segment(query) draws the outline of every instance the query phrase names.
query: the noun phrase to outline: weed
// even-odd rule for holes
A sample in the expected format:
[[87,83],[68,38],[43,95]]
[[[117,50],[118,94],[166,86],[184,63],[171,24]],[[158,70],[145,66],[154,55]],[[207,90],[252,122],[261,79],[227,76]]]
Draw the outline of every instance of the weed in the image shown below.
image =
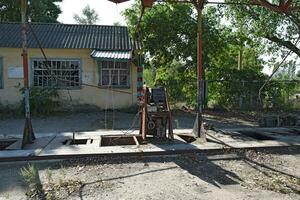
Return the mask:
[[66,194],[70,195],[81,188],[82,184],[80,181],[67,179],[67,171],[66,169],[62,164],[59,172],[59,176],[56,176],[54,180],[53,175],[49,168],[46,170],[45,175],[47,182],[44,186],[45,199],[47,200],[58,199],[63,199],[63,198]]
[[[33,115],[48,115],[53,113],[58,107],[58,103],[57,99],[59,98],[59,94],[57,89],[55,88],[39,88],[33,87],[35,88],[30,88],[30,105],[31,111]],[[24,102],[22,102],[19,107],[19,111],[20,109],[24,114]],[[24,89],[23,88],[19,90],[23,93]]]
[[48,184],[51,184],[53,181],[52,173],[50,169],[48,168],[45,173],[46,175],[46,179]]
[[38,170],[36,166],[32,164],[28,164],[28,166],[26,167],[21,168],[21,170],[20,174],[23,178],[28,187],[27,193],[25,194],[31,198],[38,197],[42,197],[43,193],[42,186],[39,176]]

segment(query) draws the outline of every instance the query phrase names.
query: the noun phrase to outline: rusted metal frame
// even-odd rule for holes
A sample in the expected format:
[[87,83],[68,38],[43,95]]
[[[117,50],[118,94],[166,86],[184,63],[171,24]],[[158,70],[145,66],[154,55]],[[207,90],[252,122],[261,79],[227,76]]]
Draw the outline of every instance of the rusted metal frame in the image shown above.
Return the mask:
[[168,131],[169,131],[168,133],[169,139],[174,139],[173,129],[172,120],[172,115],[168,99],[168,93],[166,89],[165,90],[165,94],[166,102],[165,102],[168,113]]
[[27,36],[27,1],[25,0],[21,0],[21,10],[22,28],[21,32],[22,36],[22,49],[23,65],[24,85],[24,97],[25,117],[25,124],[23,134],[22,144],[21,148],[23,148],[28,144],[33,143],[34,139],[35,141],[35,136],[33,130],[30,113],[30,102],[29,81],[29,72],[28,57]]
[[147,109],[148,99],[148,94],[147,87],[144,87],[144,95],[142,103],[142,129],[141,131],[142,139],[145,140],[147,135],[147,115],[148,117],[147,111],[148,113]]
[[196,124],[197,124],[196,130],[196,134],[198,138],[205,140],[206,136],[203,127],[203,112],[204,92],[203,69],[203,46],[202,29],[203,25],[202,24],[202,13],[204,6],[204,0],[193,0],[193,3],[196,8],[198,16],[197,17],[197,69],[198,89],[198,95],[197,116],[196,120],[197,120]]
[[117,4],[118,3],[122,3],[130,0],[107,0]]
[[134,140],[136,145],[139,146],[140,145],[138,140],[136,136],[134,135],[133,134],[133,138]]
[[260,5],[269,9],[276,12],[281,13],[286,13],[300,9],[300,6],[292,6],[293,0],[286,0],[288,1],[282,0],[280,1],[279,5],[271,3],[265,0],[250,0],[254,3]]

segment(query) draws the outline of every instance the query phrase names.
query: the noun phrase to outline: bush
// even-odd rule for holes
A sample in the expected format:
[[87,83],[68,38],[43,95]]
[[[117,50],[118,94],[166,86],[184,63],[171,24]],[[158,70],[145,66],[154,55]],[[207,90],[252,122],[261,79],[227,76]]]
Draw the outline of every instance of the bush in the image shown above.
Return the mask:
[[29,165],[26,167],[21,168],[20,174],[23,178],[28,187],[27,190],[26,195],[31,198],[36,197],[42,197],[43,192],[42,190],[42,186],[39,175],[38,170],[38,169],[35,165],[31,164],[27,164]]
[[[58,90],[55,88],[30,88],[30,106],[31,114],[34,115],[48,115],[52,113],[57,109],[59,104],[57,99],[59,98]],[[21,109],[24,114],[24,98],[20,106],[20,111]],[[24,93],[24,89],[21,89],[22,93]]]

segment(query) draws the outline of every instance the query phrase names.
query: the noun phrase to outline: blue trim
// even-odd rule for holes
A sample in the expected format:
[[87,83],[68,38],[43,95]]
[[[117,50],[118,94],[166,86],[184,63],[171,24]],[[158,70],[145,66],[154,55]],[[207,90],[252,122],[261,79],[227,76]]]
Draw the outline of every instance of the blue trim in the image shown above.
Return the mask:
[[4,70],[3,57],[0,57],[0,89],[4,89]]
[[106,58],[96,58],[91,56],[91,58],[92,58],[97,61],[113,61],[113,63],[116,59],[116,62],[130,62],[131,59],[120,59]]
[[[47,57],[48,61],[79,61],[79,68],[80,72],[79,77],[80,81],[80,85],[79,87],[61,88],[57,88],[60,90],[81,90],[82,88],[82,83],[83,83],[82,79],[83,67],[83,63],[81,58],[65,58],[59,57],[61,58],[53,57]],[[33,62],[34,60],[38,60],[45,61],[45,59],[40,57],[31,57],[30,60],[29,74],[30,73],[29,79],[30,87],[33,87]]]

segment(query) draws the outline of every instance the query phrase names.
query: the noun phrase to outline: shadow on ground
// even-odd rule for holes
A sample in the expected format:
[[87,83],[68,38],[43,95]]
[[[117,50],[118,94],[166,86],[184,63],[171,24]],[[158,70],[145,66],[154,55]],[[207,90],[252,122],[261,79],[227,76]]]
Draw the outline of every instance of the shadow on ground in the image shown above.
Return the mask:
[[[135,113],[113,112],[108,112],[100,111],[98,112],[78,113],[70,114],[62,116],[52,116],[41,118],[33,118],[32,122],[35,133],[47,134],[48,133],[72,132],[87,131],[94,131],[102,129],[115,130],[122,130],[133,129],[138,130],[138,115]],[[256,124],[250,121],[240,120],[236,119],[238,118],[218,117],[211,115],[204,115],[204,120],[211,125],[216,128],[227,128],[250,127]],[[24,119],[8,119],[6,120],[0,120],[0,135],[22,135],[23,131],[24,123]],[[173,124],[174,128],[181,129],[192,129],[195,121],[196,116],[194,114],[185,112],[174,112],[173,117]]]
[[[119,180],[142,175],[155,173],[161,171],[165,171],[172,170],[176,168],[180,169],[218,188],[229,185],[238,185],[243,182],[242,178],[238,176],[235,172],[229,171],[214,163],[215,159],[211,159],[208,154],[186,154],[186,155],[155,157],[137,157],[123,158],[97,157],[85,159],[45,162],[34,162],[39,170],[44,170],[49,168],[52,170],[59,169],[63,166],[66,169],[83,165],[88,167],[90,166],[105,165],[124,164],[143,163],[147,166],[147,163],[176,163],[175,167],[168,167],[156,169],[150,169],[147,171],[137,172],[119,175],[110,174],[110,176],[106,178],[97,180],[83,182],[77,195],[83,200],[83,191],[85,187],[105,181]],[[19,193],[26,192],[26,187],[19,172],[22,167],[27,166],[27,162],[19,162],[17,163],[4,163],[0,164],[0,175],[2,180],[0,186],[0,194],[6,192],[11,192],[14,190],[19,189]],[[256,170],[266,169],[288,176],[300,179],[296,176],[276,169],[270,166],[266,163],[260,163],[250,158],[245,156],[245,152],[237,152],[238,157],[228,158],[217,158],[217,160],[224,160],[229,159],[238,160],[242,160],[248,163],[252,166],[257,166]],[[274,153],[282,155],[300,154],[300,150],[299,147],[292,147],[269,153]]]

